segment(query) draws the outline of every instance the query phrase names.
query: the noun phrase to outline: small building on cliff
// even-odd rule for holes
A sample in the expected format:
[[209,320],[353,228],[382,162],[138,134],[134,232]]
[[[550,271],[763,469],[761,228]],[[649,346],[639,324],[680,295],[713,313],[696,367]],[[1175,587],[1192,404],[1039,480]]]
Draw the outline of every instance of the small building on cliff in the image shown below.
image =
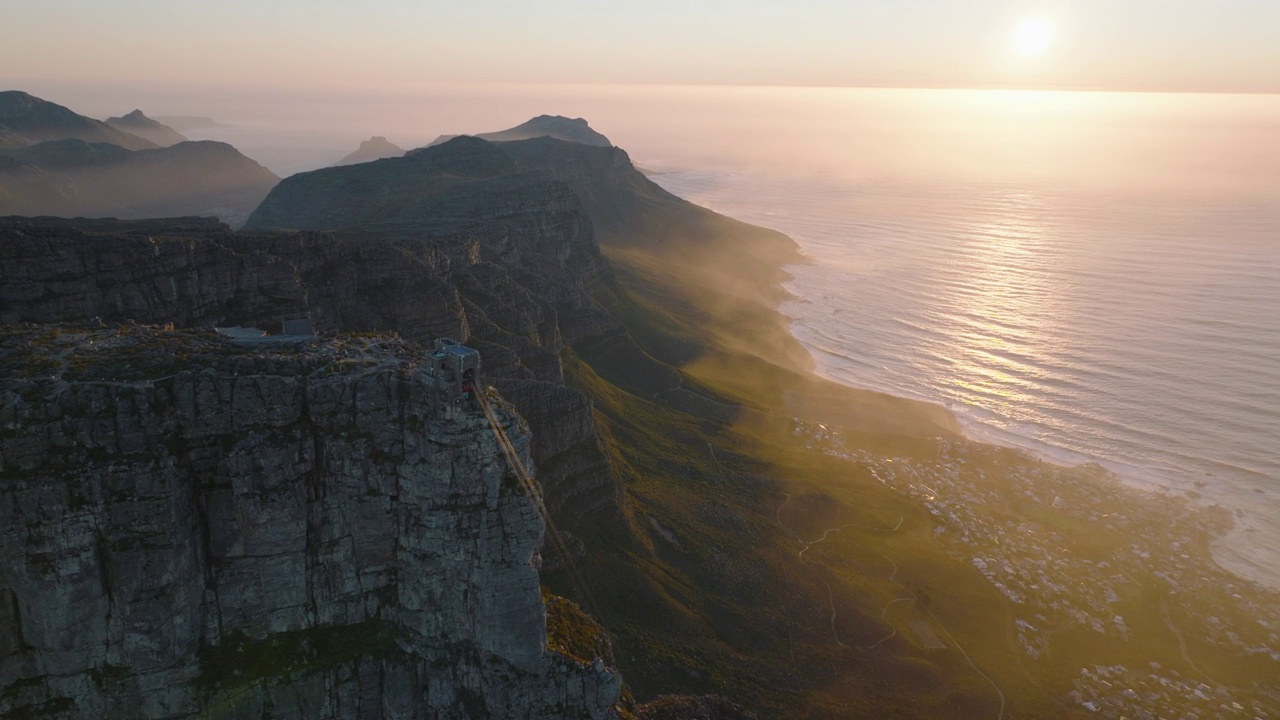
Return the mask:
[[435,382],[435,388],[441,400],[454,405],[460,405],[465,401],[471,399],[479,386],[480,374],[480,355],[478,351],[450,339],[436,339],[434,351],[430,355],[432,362],[430,373]]

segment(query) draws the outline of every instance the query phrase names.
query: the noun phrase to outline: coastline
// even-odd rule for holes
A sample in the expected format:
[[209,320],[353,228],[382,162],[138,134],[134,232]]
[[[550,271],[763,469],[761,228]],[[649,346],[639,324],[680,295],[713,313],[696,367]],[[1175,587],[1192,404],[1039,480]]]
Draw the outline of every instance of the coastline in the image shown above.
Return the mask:
[[[1235,483],[1206,481],[1190,472],[1178,473],[1179,467],[1148,467],[1057,446],[998,423],[985,421],[982,414],[988,411],[975,407],[958,407],[918,393],[903,393],[903,389],[850,381],[846,373],[837,372],[838,356],[828,357],[824,349],[805,341],[801,329],[804,316],[795,307],[823,301],[804,297],[796,285],[802,267],[819,262],[802,243],[788,236],[795,243],[797,259],[781,258],[781,289],[786,295],[775,302],[773,309],[791,342],[803,349],[805,364],[796,370],[855,392],[888,396],[904,402],[926,404],[954,418],[959,434],[972,441],[1015,449],[1066,468],[1094,463],[1106,468],[1125,484],[1151,496],[1182,497],[1204,508],[1217,504],[1229,511],[1235,527],[1215,538],[1213,545],[1213,562],[1237,576],[1273,590],[1280,590],[1280,525],[1259,514],[1251,489]],[[687,188],[679,180],[685,176],[697,179],[697,172],[672,167],[659,178],[675,192],[689,194],[704,209],[768,228],[770,212],[743,211],[732,202],[711,202],[698,191],[698,182]]]
[[[954,417],[962,435],[968,441],[1017,451],[1064,469],[1078,470],[1087,465],[1099,466],[1124,485],[1152,498],[1182,498],[1203,509],[1222,507],[1230,513],[1232,525],[1228,530],[1217,532],[1210,543],[1211,559],[1223,570],[1268,590],[1280,592],[1280,566],[1267,563],[1258,550],[1263,547],[1280,547],[1280,530],[1268,528],[1262,520],[1242,503],[1227,495],[1210,493],[1203,483],[1166,477],[1160,471],[1095,457],[1028,438],[984,422],[974,414],[957,412],[953,407],[925,397],[907,397],[886,389],[853,384],[842,378],[823,362],[823,351],[805,341],[795,330],[802,320],[783,310],[789,303],[808,303],[789,281],[784,288],[789,297],[778,304],[776,311],[785,321],[792,338],[809,353],[812,363],[808,371],[817,377],[853,390],[884,394],[907,401],[932,404]],[[1259,535],[1276,535],[1276,544],[1267,545],[1268,540],[1249,537]],[[793,264],[781,268],[790,275]],[[805,263],[817,262],[805,256]]]

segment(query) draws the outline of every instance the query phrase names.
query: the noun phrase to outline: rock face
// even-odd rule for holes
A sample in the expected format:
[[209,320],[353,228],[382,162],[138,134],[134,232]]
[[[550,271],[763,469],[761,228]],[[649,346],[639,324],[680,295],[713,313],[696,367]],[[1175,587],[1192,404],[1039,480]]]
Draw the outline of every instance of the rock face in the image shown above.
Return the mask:
[[[611,143],[606,136],[591,129],[585,119],[560,116],[540,115],[518,126],[501,131],[478,134],[474,137],[494,142],[516,141],[541,137],[548,137],[563,141],[601,147],[612,147]],[[453,139],[458,135],[442,135],[426,147],[438,145]]]
[[104,122],[110,126],[117,129],[146,139],[160,147],[166,147],[189,140],[173,129],[147,116],[139,109],[135,110],[121,117],[110,117]]
[[96,317],[112,323],[130,320],[158,324],[170,323],[180,326],[251,325],[263,318],[284,315],[297,316],[306,313],[304,289],[299,287],[293,265],[262,253],[237,254],[221,242],[234,236],[228,228],[214,219],[196,218],[156,221],[74,220],[10,218],[0,220],[0,252],[6,271],[0,279],[0,324],[84,322]]
[[229,145],[212,141],[184,142],[165,148],[132,151],[114,144],[85,142],[79,139],[63,139],[0,152],[0,215],[143,218],[190,215],[217,217],[238,227],[280,179]]
[[364,163],[386,158],[397,157],[404,155],[405,151],[382,136],[375,136],[361,143],[359,148],[338,161],[334,166],[340,166]]
[[[381,335],[358,340],[230,341],[210,333],[125,326],[114,329],[31,328],[6,331],[0,345],[0,600],[0,715],[64,717],[476,718],[611,717],[620,681],[598,663],[591,667],[548,652],[535,558],[544,530],[534,505],[509,477],[494,438],[479,413],[437,406],[411,347]],[[506,430],[527,461],[530,433],[506,405],[496,404]]]
[[78,114],[67,108],[20,91],[1,91],[0,96],[0,148],[17,148],[52,140],[76,139],[88,143],[107,143],[131,150],[151,149],[157,147],[155,143],[138,136],[112,127],[104,123]]
[[0,322],[81,322],[96,317],[109,322],[173,323],[185,327],[241,325],[278,330],[282,318],[309,314],[320,331],[390,331],[424,344],[442,336],[456,337],[482,350],[486,378],[515,401],[537,432],[534,450],[549,503],[562,529],[574,530],[583,519],[607,522],[618,512],[618,491],[599,445],[586,398],[564,386],[558,353],[566,339],[590,331],[593,325],[571,315],[576,303],[583,302],[585,277],[608,282],[581,212],[562,212],[529,203],[521,214],[485,220],[454,219],[333,234],[313,232],[234,233],[215,221],[196,218],[149,221],[0,219]]

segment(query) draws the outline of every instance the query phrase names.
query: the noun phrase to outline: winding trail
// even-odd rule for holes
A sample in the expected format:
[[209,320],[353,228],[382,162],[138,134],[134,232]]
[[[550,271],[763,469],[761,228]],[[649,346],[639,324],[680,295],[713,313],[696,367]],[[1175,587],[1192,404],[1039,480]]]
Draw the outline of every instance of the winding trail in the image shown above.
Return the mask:
[[[889,608],[898,602],[915,601],[919,598],[912,590],[896,580],[899,569],[898,564],[885,553],[877,549],[876,551],[890,563],[893,569],[887,580],[909,593],[909,597],[899,597],[889,601],[884,607],[880,616],[880,621],[885,621]],[[888,635],[871,645],[859,646],[856,649],[869,651],[875,649],[892,638],[896,637],[898,630],[896,625],[891,625],[891,631]],[[904,518],[900,517],[899,523],[893,530],[900,528]]]
[[[790,493],[784,493],[782,503],[775,509],[775,521],[790,537],[803,546],[797,553],[797,558],[803,565],[816,566],[830,570],[827,566],[809,559],[804,556],[813,547],[823,543],[833,534],[841,532],[851,527],[858,527],[880,532],[894,532],[900,528],[905,518],[900,516],[898,523],[891,529],[849,523],[825,530],[819,538],[813,541],[805,541],[793,530],[782,521],[781,513],[791,499]],[[891,635],[870,646],[852,646],[846,643],[840,638],[836,625],[838,618],[838,611],[834,603],[834,592],[830,582],[823,578],[819,578],[827,589],[829,606],[831,611],[830,624],[833,638],[839,647],[859,649],[873,649],[897,634],[897,628],[893,626]],[[912,592],[895,580],[899,568],[894,561],[878,549],[878,553],[893,565],[893,570],[889,580],[905,590]],[[892,599],[881,612],[880,620],[884,619],[889,607],[898,602],[915,599],[914,593],[909,597]]]
[[964,658],[975,672],[987,681],[997,693],[1000,703],[997,720],[1003,720],[1003,716],[1006,708],[1006,697],[994,680],[985,673],[976,665],[960,643],[955,639],[947,629],[930,609],[926,612],[929,616],[961,653]]
[[[781,510],[791,501],[790,493],[784,493],[782,502],[775,511],[775,521],[788,535],[804,547],[797,553],[798,560],[805,565],[816,565],[803,556],[813,545],[824,541],[833,532],[837,532],[849,526],[828,529],[819,540],[811,543],[805,541],[781,520]],[[829,605],[831,610],[830,625],[833,637],[837,645],[845,648],[852,647],[842,641],[839,636],[836,624],[838,617],[838,611],[834,603],[834,592],[829,582],[824,578],[819,578],[827,589]],[[826,567],[819,563],[815,563],[820,567]],[[714,449],[712,453],[714,459]]]

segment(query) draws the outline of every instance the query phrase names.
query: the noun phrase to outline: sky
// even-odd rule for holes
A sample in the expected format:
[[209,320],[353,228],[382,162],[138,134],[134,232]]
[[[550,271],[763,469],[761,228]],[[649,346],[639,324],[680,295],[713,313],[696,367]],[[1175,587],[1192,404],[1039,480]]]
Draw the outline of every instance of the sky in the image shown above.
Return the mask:
[[[1239,92],[1280,92],[1280,0],[729,0],[363,0],[125,0],[0,0],[0,85],[16,89],[121,89],[181,87],[191,90],[325,93],[364,90],[411,93],[425,85],[503,83],[1015,88]],[[1020,52],[1013,34],[1029,18],[1037,18],[1046,39],[1034,52]]]

